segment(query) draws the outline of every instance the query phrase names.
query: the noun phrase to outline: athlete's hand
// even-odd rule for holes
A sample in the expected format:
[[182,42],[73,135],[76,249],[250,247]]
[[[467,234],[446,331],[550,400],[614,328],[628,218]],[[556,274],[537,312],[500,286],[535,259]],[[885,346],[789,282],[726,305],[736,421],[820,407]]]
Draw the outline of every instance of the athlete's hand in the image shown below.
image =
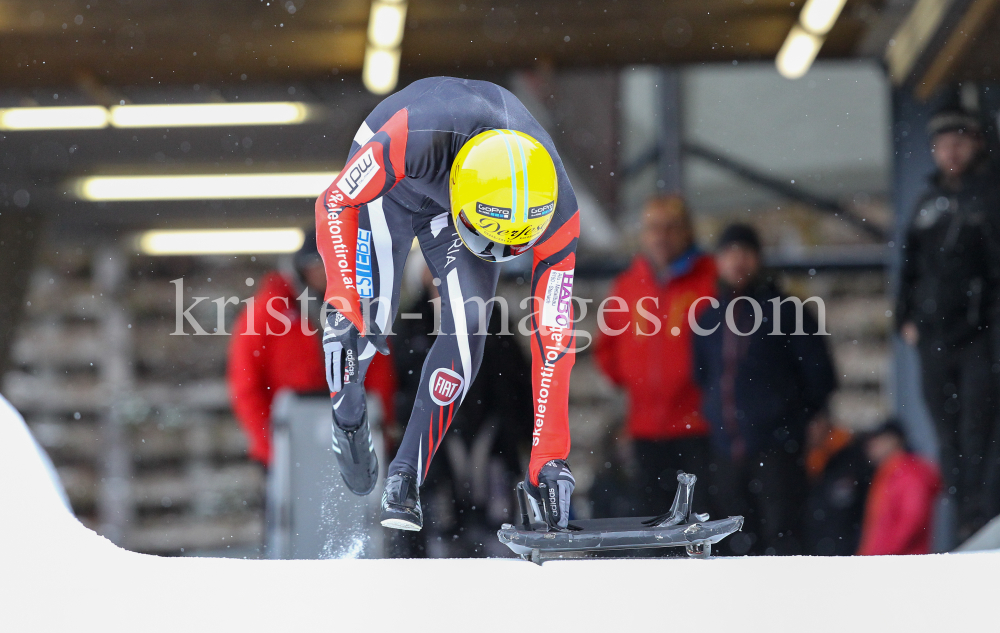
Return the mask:
[[528,491],[533,495],[541,508],[547,524],[552,528],[566,529],[568,525],[571,496],[575,488],[575,480],[565,460],[553,460],[546,463],[540,470],[538,479],[539,483],[537,487],[530,483],[530,476],[526,479]]
[[356,326],[338,311],[327,304],[325,308],[326,319],[324,325],[323,344],[328,385],[331,393],[338,393],[344,383],[358,383],[360,374],[359,351],[363,351],[367,343],[371,342],[379,353],[389,354],[386,338],[378,331],[377,325],[372,324],[373,331],[368,336],[361,336]]

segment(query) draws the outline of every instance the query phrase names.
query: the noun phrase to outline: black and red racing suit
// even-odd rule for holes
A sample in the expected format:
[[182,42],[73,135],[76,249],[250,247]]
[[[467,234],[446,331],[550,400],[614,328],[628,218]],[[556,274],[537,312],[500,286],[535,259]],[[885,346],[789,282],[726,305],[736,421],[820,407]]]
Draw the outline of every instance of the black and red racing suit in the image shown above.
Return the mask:
[[[481,260],[465,247],[455,230],[450,212],[449,177],[454,158],[469,139],[490,129],[512,129],[533,137],[549,151],[558,173],[558,199],[549,227],[533,248],[531,338],[534,423],[529,478],[537,486],[538,472],[547,461],[566,458],[569,452],[568,391],[574,355],[572,288],[580,218],[575,194],[551,138],[512,93],[489,82],[439,77],[417,81],[382,101],[366,119],[355,136],[346,166],[315,204],[318,245],[327,271],[326,301],[364,333],[376,331],[365,327],[361,302],[368,301],[378,332],[387,333],[397,311],[404,264],[415,236],[441,293],[441,328],[422,368],[418,395],[397,454],[388,473],[407,472],[423,482],[432,458],[479,368],[487,329],[480,328],[483,300],[492,309],[501,264]],[[359,350],[361,380],[376,349],[370,342]],[[331,393],[340,389],[338,369],[327,367]]]

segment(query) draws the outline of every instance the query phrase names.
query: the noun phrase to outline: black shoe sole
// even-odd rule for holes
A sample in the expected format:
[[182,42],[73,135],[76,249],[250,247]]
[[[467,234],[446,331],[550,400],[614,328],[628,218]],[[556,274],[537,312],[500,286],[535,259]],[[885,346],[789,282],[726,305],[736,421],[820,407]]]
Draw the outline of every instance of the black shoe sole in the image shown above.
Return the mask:
[[417,522],[409,512],[403,511],[398,511],[391,508],[384,508],[381,514],[380,521],[382,526],[389,528],[408,531],[420,531],[422,528],[422,522]]

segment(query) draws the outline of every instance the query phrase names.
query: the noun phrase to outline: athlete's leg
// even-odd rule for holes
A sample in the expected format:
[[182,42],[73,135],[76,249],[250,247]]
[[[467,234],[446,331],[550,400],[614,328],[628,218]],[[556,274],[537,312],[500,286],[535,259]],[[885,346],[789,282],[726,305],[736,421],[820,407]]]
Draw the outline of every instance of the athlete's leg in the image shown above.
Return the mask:
[[[376,485],[378,470],[367,412],[363,381],[369,365],[376,351],[372,342],[348,335],[344,336],[324,336],[328,380],[333,397],[333,450],[336,454],[341,474],[348,488],[357,495],[368,495]],[[366,330],[385,332],[389,329],[398,301],[402,267],[412,242],[412,226],[408,211],[390,199],[383,197],[363,206],[358,215],[357,257],[351,270],[346,272],[355,276],[355,284],[361,296],[362,310],[371,314],[365,314]],[[341,382],[352,376],[347,383]]]
[[440,283],[438,287],[441,297],[441,332],[436,338],[423,365],[416,400],[397,454],[389,468],[389,474],[400,472],[416,476],[419,486],[428,470],[430,462],[476,374],[482,358],[489,316],[501,266],[477,258],[464,245],[455,231],[449,213],[437,207],[438,213],[422,213],[414,216],[413,226],[430,271]]
[[[384,333],[388,331],[398,310],[403,269],[413,241],[412,212],[393,200],[390,194],[363,206],[359,215],[358,252],[355,275],[357,286],[363,307],[367,306],[366,319]],[[366,344],[358,350],[361,363],[361,378],[362,382],[376,351],[374,345]]]

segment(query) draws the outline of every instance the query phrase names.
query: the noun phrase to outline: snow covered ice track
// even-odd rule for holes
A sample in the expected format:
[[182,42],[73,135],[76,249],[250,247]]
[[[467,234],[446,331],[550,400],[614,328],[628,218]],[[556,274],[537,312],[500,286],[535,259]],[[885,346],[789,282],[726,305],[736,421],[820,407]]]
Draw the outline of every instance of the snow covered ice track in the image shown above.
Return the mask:
[[[541,567],[513,559],[260,561],[158,557],[126,552],[87,529],[66,510],[21,418],[0,400],[0,537],[7,546],[0,559],[0,631],[241,631],[398,631],[394,614],[406,614],[406,630],[463,631],[512,631],[529,621],[532,629],[591,631],[920,631],[995,630],[1000,622],[995,599],[1000,555],[994,552],[916,557],[816,558],[811,557],[620,560],[556,560]],[[522,596],[538,587],[536,607],[525,611]],[[440,596],[438,607],[431,608],[430,596]],[[398,588],[387,601],[386,586]]]

